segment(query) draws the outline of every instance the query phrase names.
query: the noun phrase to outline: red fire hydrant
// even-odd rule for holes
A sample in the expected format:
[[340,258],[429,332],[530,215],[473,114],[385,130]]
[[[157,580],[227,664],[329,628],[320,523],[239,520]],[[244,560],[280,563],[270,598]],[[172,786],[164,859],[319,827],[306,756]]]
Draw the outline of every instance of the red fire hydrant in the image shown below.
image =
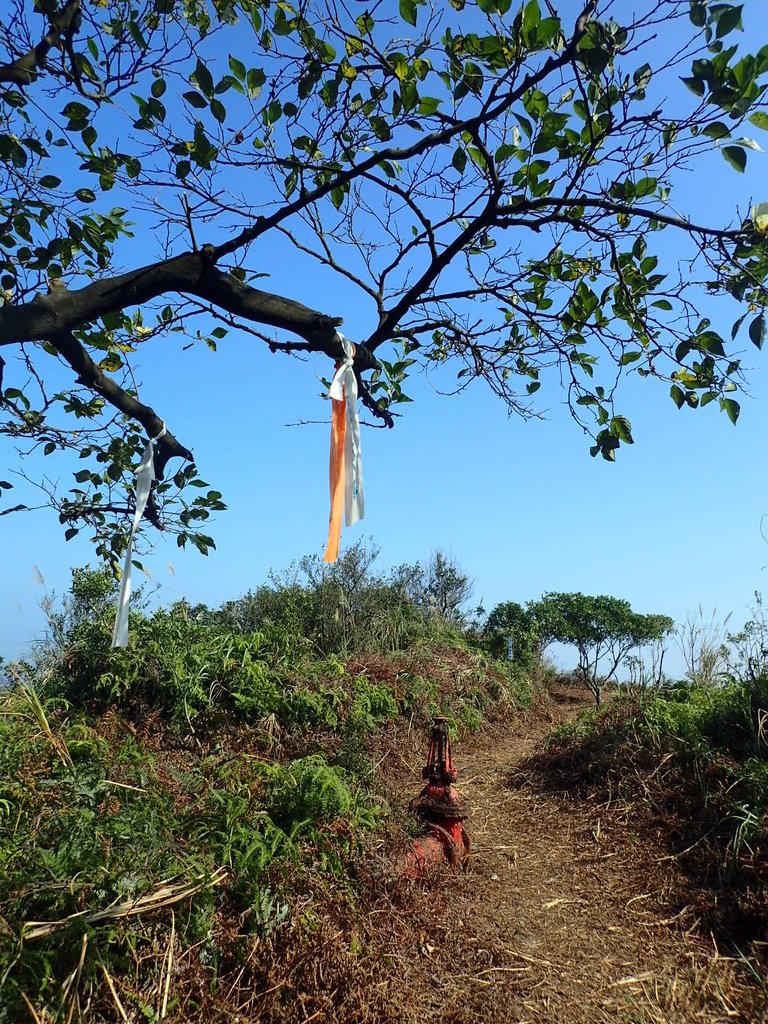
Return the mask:
[[460,866],[469,855],[470,841],[463,824],[467,816],[461,804],[459,794],[454,784],[458,777],[453,764],[447,719],[439,717],[434,720],[427,761],[421,774],[426,784],[416,799],[411,801],[410,808],[424,825],[425,832],[411,844],[409,852],[401,861],[401,877],[417,878],[431,867],[446,861],[452,866]]

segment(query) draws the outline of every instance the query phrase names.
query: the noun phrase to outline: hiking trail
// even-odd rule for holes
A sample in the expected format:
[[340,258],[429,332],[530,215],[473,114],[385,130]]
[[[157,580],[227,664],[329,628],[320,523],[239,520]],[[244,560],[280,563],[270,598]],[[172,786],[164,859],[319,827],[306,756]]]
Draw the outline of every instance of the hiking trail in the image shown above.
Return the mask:
[[[468,826],[474,852],[467,871],[430,881],[427,887],[408,882],[411,892],[379,926],[384,970],[378,986],[393,1021],[439,1021],[443,1024],[597,1024],[614,1020],[634,1024],[674,1024],[766,1021],[765,1006],[757,1007],[755,985],[744,963],[725,955],[698,926],[694,908],[682,904],[674,860],[635,833],[620,800],[601,805],[563,793],[544,790],[525,776],[524,763],[555,724],[573,719],[590,701],[576,690],[553,694],[553,703],[506,728],[499,725],[453,746],[459,774],[458,788],[470,811]],[[416,794],[420,765],[414,753],[412,774],[397,784],[404,800]]]

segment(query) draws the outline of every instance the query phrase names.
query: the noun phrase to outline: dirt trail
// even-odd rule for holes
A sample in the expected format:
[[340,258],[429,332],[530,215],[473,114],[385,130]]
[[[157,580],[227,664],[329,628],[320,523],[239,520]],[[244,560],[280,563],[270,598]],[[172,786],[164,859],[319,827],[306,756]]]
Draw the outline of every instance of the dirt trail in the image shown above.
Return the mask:
[[743,965],[721,955],[711,940],[701,934],[692,912],[681,903],[673,863],[661,860],[664,850],[648,848],[648,839],[639,840],[619,806],[607,807],[541,790],[520,777],[512,789],[508,782],[555,722],[572,718],[585,705],[579,696],[561,694],[546,716],[531,717],[522,727],[487,734],[455,749],[460,791],[472,812],[468,826],[476,852],[468,871],[412,895],[411,915],[396,915],[385,950],[387,998],[395,1020],[441,1021],[447,1024],[518,1024],[544,1022],[574,1024],[619,1021],[631,1024],[673,1024],[766,1021],[765,1012],[754,1008],[755,993]]

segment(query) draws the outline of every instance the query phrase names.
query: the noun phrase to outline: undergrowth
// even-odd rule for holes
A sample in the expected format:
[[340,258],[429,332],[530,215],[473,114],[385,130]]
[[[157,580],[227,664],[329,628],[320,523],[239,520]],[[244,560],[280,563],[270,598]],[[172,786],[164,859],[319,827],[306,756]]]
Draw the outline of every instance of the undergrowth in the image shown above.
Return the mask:
[[650,836],[662,837],[675,864],[687,874],[702,918],[736,945],[763,938],[768,921],[768,901],[764,885],[768,872],[768,678],[763,676],[746,681],[733,680],[716,688],[678,684],[641,699],[637,695],[618,697],[601,711],[583,713],[576,722],[555,729],[545,750],[528,762],[528,769],[548,786],[621,803],[636,829],[646,828]]
[[[433,715],[446,714],[454,731],[477,728],[495,708],[520,708],[532,698],[527,681],[474,648],[453,629],[432,630],[406,648],[349,655],[319,652],[311,640],[267,621],[249,632],[165,610],[132,616],[130,648],[109,649],[108,616],[81,615],[34,664],[12,666],[11,687],[0,695],[0,1023],[119,1019],[154,1021],[233,1020],[256,991],[280,992],[283,964],[303,964],[304,985],[323,983],[309,959],[314,943],[327,941],[329,963],[338,961],[340,993],[360,972],[354,956],[342,948],[328,914],[352,921],[359,901],[361,852],[379,829],[398,829],[373,766],[372,750],[397,742],[398,731],[415,730],[425,738]],[[263,996],[258,1020],[290,1020],[281,998]],[[356,1021],[355,995],[350,987],[347,1022]]]

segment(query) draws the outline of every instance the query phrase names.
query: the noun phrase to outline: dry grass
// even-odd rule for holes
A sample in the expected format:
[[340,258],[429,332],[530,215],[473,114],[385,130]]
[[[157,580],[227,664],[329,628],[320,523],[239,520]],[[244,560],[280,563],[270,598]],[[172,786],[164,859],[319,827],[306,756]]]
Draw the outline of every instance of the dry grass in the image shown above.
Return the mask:
[[[766,1019],[766,991],[746,960],[716,945],[703,928],[678,861],[662,860],[658,834],[636,828],[635,813],[641,802],[623,803],[615,787],[599,794],[583,787],[576,796],[544,785],[529,757],[553,721],[576,713],[584,702],[570,698],[490,728],[455,745],[460,790],[469,807],[474,854],[468,870],[457,875],[441,869],[419,883],[392,878],[391,854],[407,837],[396,830],[371,837],[352,871],[352,883],[282,865],[279,884],[292,895],[290,919],[270,932],[249,932],[250,922],[220,889],[207,933],[193,941],[181,939],[190,896],[223,880],[223,875],[167,881],[136,900],[50,922],[27,922],[26,939],[44,938],[64,928],[106,923],[119,934],[135,929],[120,972],[100,957],[98,931],[81,937],[54,1016],[28,1002],[29,1020],[43,1024],[141,1021],[149,1014],[165,1024],[423,1024],[609,1024],[755,1024]],[[402,807],[418,789],[424,737],[407,730],[376,737],[379,784]],[[666,780],[666,762],[654,778]],[[175,751],[170,760],[189,756]]]
[[66,928],[76,922],[87,925],[118,921],[126,918],[159,910],[187,900],[203,890],[223,884],[227,878],[228,872],[224,869],[219,869],[211,875],[189,880],[174,881],[168,880],[160,883],[151,891],[131,900],[117,902],[99,911],[85,911],[71,915],[56,921],[29,921],[22,926],[21,938],[26,941],[49,936],[56,932]]

